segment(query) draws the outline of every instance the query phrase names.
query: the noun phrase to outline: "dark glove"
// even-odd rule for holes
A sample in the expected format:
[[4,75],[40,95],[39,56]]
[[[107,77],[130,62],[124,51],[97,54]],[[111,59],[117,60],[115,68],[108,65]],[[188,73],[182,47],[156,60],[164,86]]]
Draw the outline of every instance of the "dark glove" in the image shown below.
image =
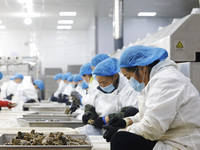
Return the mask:
[[55,95],[53,93],[50,99],[50,101],[55,102],[59,101],[58,100],[58,98],[53,96]]
[[117,117],[112,117],[114,118],[111,118],[108,124],[110,124],[108,125],[114,127],[125,128],[126,126],[126,121],[122,119]]
[[75,107],[71,107],[70,110],[71,110],[70,114],[71,114],[77,110],[79,108]]
[[33,103],[37,102],[33,99],[31,99],[26,102],[24,103]]
[[105,125],[102,127],[106,130],[105,131],[103,134],[103,138],[106,139],[107,142],[110,142],[112,137],[120,128],[116,127],[109,126],[109,124]]
[[93,124],[92,125],[96,128],[102,129],[102,126],[106,124],[103,122],[103,118],[101,117],[97,117],[99,118],[95,119]]
[[82,117],[82,120],[85,125],[88,124],[88,120],[91,119],[92,119],[92,114],[90,112],[86,112]]
[[14,94],[10,94],[10,95],[6,97],[6,99],[11,100],[13,95]]
[[73,100],[79,105],[81,104],[80,99],[81,101],[82,95],[78,93],[80,92],[75,91],[72,91],[71,94]]
[[127,109],[124,115],[124,119],[126,117],[133,116],[137,114],[139,112],[137,108],[133,107],[132,107],[128,109]]
[[62,93],[61,92],[58,96],[60,99],[62,97]]
[[38,97],[38,101],[41,102],[41,98]]

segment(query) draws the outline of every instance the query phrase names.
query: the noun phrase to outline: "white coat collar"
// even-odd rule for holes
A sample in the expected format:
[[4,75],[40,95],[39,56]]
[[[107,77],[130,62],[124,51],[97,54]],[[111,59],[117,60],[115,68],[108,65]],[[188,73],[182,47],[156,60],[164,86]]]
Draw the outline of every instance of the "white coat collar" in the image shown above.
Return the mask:
[[171,60],[163,60],[161,61],[153,67],[150,73],[150,79],[160,70],[165,67],[172,66],[176,68],[177,68],[177,66],[175,62]]

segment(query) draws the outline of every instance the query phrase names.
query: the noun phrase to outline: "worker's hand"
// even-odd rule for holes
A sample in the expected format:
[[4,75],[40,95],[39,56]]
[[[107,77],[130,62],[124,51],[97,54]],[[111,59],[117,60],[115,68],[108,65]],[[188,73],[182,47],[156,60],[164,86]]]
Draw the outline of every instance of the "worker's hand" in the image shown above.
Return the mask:
[[16,106],[18,104],[9,102],[8,103],[7,107],[10,109]]
[[88,120],[92,119],[92,114],[90,112],[86,112],[82,117],[82,120],[85,125],[88,124]]
[[73,106],[69,109],[71,110],[70,113],[71,114],[77,110],[78,108],[74,106],[73,108]]
[[102,126],[105,125],[105,124],[102,117],[97,117],[99,118],[95,119],[93,124],[92,125],[96,128],[102,129]]
[[71,94],[73,100],[79,105],[81,104],[80,99],[81,101],[82,95],[78,93],[80,92],[75,91],[72,91]]
[[62,93],[61,92],[58,96],[60,99],[62,97]]
[[114,127],[110,126],[107,124],[108,125],[104,125],[103,127],[105,130],[103,134],[103,138],[106,139],[107,142],[110,142],[112,137],[119,129],[118,127]]
[[139,112],[137,108],[133,107],[128,108],[125,112],[124,117],[125,118],[126,117],[133,116],[137,114]]
[[13,94],[10,94],[10,95],[6,97],[6,99],[11,100],[13,96]]
[[113,119],[112,117],[108,123],[108,125],[114,127],[125,128],[126,126],[126,121],[125,120],[118,117],[113,117]]

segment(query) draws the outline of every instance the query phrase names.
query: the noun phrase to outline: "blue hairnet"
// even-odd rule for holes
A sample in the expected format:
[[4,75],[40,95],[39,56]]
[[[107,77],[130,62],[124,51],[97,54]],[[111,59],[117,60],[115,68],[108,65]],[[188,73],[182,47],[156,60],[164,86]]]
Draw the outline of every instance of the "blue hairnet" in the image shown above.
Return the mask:
[[86,89],[89,88],[89,87],[86,81],[83,81],[82,84],[82,89]]
[[67,73],[62,75],[62,80],[67,80],[68,78],[71,74],[70,72]]
[[74,75],[72,75],[68,77],[67,81],[69,82],[73,82],[74,78]]
[[34,84],[37,85],[40,90],[43,90],[44,88],[44,84],[42,80],[34,80]]
[[74,82],[78,82],[83,80],[80,74],[76,74],[74,77]]
[[0,81],[3,77],[3,74],[4,73],[0,72]]
[[93,72],[94,75],[101,76],[108,76],[113,75],[119,72],[120,72],[120,70],[118,64],[118,60],[115,58],[109,58],[105,60],[98,64],[95,68]]
[[167,58],[168,56],[168,54],[166,50],[162,48],[153,47],[147,46],[141,46],[137,45],[139,46],[132,46],[125,49],[122,53],[119,60],[119,64],[120,68],[123,67],[143,66],[149,65],[150,64],[157,60],[163,60]]
[[18,79],[22,79],[23,81],[24,76],[20,73],[16,73],[14,77],[9,79],[11,80]]
[[83,65],[80,69],[80,75],[82,76],[87,75],[91,75],[92,74],[92,70],[90,64],[91,63],[87,63]]
[[92,58],[90,66],[91,65],[92,66],[96,66],[102,61],[108,58],[111,58],[106,54],[100,54],[96,55],[96,56]]
[[59,73],[54,76],[54,80],[62,79],[62,73]]

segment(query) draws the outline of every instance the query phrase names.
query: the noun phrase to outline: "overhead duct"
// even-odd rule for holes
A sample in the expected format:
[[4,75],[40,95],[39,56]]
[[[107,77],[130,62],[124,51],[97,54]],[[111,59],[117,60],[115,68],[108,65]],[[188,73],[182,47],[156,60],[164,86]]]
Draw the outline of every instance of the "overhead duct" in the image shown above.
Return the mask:
[[114,48],[115,50],[120,49],[123,47],[123,5],[124,1],[122,0],[115,0],[114,3],[114,7],[113,22],[113,27],[114,43]]

